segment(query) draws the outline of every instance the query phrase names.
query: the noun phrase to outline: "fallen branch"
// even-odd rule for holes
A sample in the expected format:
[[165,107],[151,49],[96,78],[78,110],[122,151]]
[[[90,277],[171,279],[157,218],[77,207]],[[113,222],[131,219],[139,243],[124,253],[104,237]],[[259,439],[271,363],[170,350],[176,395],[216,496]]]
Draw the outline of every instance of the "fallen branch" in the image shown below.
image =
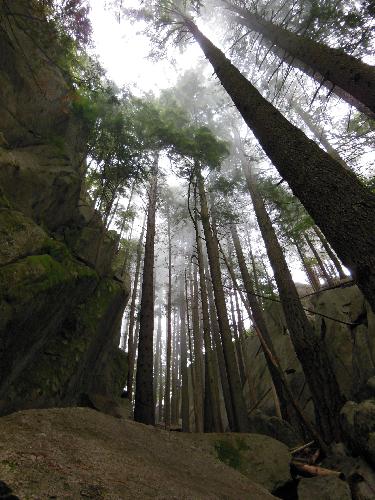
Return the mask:
[[338,477],[341,479],[345,479],[345,475],[342,472],[324,468],[315,465],[311,465],[298,462],[299,461],[292,460],[292,465],[299,471],[315,476],[329,476],[333,475]]
[[315,441],[314,440],[305,444],[289,450],[292,454],[294,454],[305,449],[306,448],[314,444]]

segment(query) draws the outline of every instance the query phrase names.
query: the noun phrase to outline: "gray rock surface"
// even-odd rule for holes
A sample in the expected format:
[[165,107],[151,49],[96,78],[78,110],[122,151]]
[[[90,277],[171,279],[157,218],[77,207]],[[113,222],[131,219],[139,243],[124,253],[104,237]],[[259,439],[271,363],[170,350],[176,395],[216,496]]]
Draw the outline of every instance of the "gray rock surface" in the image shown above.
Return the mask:
[[352,498],[349,486],[347,483],[336,476],[326,476],[328,477],[316,476],[318,477],[306,478],[302,478],[299,483],[298,488],[298,500],[351,500]]

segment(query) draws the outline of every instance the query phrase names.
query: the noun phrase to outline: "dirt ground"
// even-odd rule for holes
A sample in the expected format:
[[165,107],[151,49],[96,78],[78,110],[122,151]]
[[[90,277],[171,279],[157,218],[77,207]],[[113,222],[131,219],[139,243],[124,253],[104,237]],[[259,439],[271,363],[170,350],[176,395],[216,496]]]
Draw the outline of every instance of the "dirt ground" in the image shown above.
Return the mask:
[[228,467],[193,444],[180,433],[172,433],[126,420],[115,418],[87,408],[65,408],[63,409],[33,410],[23,411],[0,418],[0,478],[21,500],[34,499],[86,498],[99,499],[143,499],[147,498],[170,499],[233,499],[266,500],[274,497],[261,487],[253,483],[232,468]]

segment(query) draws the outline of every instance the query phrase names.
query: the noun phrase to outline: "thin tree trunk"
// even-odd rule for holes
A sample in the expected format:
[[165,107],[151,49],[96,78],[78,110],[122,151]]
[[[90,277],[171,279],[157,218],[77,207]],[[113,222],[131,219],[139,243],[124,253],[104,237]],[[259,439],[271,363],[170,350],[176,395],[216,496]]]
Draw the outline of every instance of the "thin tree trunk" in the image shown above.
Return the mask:
[[322,244],[327,254],[333,263],[338,273],[341,280],[347,278],[347,276],[339,260],[331,248],[326,239],[322,233],[317,226],[314,225],[313,228],[318,237]]
[[172,256],[171,233],[171,225],[169,204],[167,204],[167,223],[168,245],[168,280],[167,303],[167,308],[166,323],[167,329],[166,352],[166,357],[165,394],[164,398],[165,404],[165,428],[169,430],[171,422],[170,396],[171,388],[171,362],[172,340]]
[[238,330],[238,326],[235,313],[233,298],[233,293],[229,290],[229,296],[231,312],[232,323],[232,327],[234,339],[234,341],[236,348],[237,359],[239,371],[242,387],[244,386],[246,381],[244,363],[241,348]]
[[225,297],[222,282],[218,247],[211,230],[206,196],[203,177],[198,169],[197,176],[201,210],[201,218],[204,231],[214,293],[217,314],[221,338],[225,360],[235,420],[235,431],[244,432],[249,432],[249,425],[245,403],[242,392],[241,384],[233,345],[231,337],[229,322],[226,309]]
[[305,124],[313,134],[317,140],[321,143],[329,155],[340,163],[344,168],[349,169],[349,167],[345,161],[340,155],[336,149],[331,145],[328,139],[323,130],[319,130],[317,126],[314,121],[309,114],[305,111],[294,101],[292,103],[293,108],[297,113]]
[[128,371],[127,386],[128,396],[131,402],[132,398],[134,375],[135,353],[136,346],[133,335],[136,318],[136,302],[140,272],[143,247],[143,240],[145,228],[145,220],[143,224],[137,247],[137,257],[135,273],[129,314],[128,348]]
[[161,307],[161,302],[158,309],[158,316],[157,314],[158,319],[156,339],[156,349],[154,367],[154,395],[155,409],[157,406],[158,387],[159,381],[159,375],[161,364],[161,338],[162,334],[161,319],[162,314]]
[[195,392],[196,415],[196,432],[204,432],[204,396],[203,381],[204,371],[202,345],[199,316],[199,298],[197,276],[196,272],[197,270],[195,264],[191,276],[191,296],[192,304],[191,308],[192,312],[192,323],[194,354],[194,363],[193,368],[195,375],[195,387],[194,394]]
[[187,358],[186,329],[187,320],[186,313],[186,304],[184,294],[184,288],[183,283],[181,280],[180,301],[179,307],[180,317],[180,331],[181,353],[180,364],[181,362],[181,382],[182,386],[181,395],[181,406],[182,428],[182,432],[190,432],[189,403],[189,385],[188,381]]
[[216,377],[215,376],[214,359],[211,338],[208,303],[208,299],[206,281],[204,271],[204,266],[201,239],[200,235],[196,209],[194,222],[195,228],[197,255],[201,296],[201,304],[203,323],[203,335],[205,351],[205,373],[206,377],[205,390],[209,396],[212,419],[213,431],[216,432],[223,432],[220,413],[219,395]]
[[240,15],[232,17],[235,21],[260,34],[272,43],[272,51],[288,64],[302,71],[319,82],[347,102],[350,106],[354,106],[371,118],[375,118],[375,69],[371,66],[352,56],[345,53],[340,49],[333,48],[308,38],[289,31],[245,9],[228,4],[229,9]]
[[343,405],[343,401],[326,349],[324,341],[315,332],[309,322],[302,307],[298,294],[289,270],[282,250],[262,199],[257,189],[254,178],[251,174],[249,169],[244,168],[248,187],[256,216],[266,247],[269,259],[273,269],[292,342],[302,367],[311,392],[315,408],[317,424],[325,441],[329,443],[334,440],[339,440],[341,432],[340,427],[340,411]]
[[293,239],[293,242],[296,248],[302,262],[304,270],[311,285],[314,291],[318,291],[321,287],[320,286],[319,280],[315,273],[315,272],[307,260],[305,255],[301,246],[297,241],[296,239]]
[[211,328],[218,364],[220,378],[224,401],[229,427],[233,431],[235,428],[235,424],[233,408],[230,392],[224,355],[222,346],[217,318],[212,286],[212,282],[209,277],[209,272],[207,260],[204,255],[204,262],[205,274],[207,278],[207,290],[209,307]]
[[317,224],[341,260],[352,272],[361,290],[375,312],[375,196],[349,171],[333,159],[314,142],[309,140],[304,133],[287,121],[251,84],[230,62],[221,51],[214,46],[198,29],[191,20],[185,20],[185,24],[201,47],[214,68],[217,75],[246,122],[275,166]]
[[307,234],[305,232],[304,236],[309,248],[312,252],[324,277],[326,281],[329,286],[333,286],[334,285],[334,281],[327,270],[320,256],[313,243]]
[[138,353],[136,381],[135,408],[134,417],[136,421],[146,424],[155,425],[155,410],[153,396],[153,345],[154,323],[154,253],[155,231],[155,223],[157,192],[158,166],[158,157],[156,154],[154,162],[150,184],[147,223],[147,230],[145,248],[140,317],[140,327]]

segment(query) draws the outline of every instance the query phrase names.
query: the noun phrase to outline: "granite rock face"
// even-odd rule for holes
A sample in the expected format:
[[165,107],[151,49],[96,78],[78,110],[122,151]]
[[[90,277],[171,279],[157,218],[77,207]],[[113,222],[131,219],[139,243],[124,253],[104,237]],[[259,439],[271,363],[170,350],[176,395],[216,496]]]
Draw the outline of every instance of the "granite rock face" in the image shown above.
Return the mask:
[[0,415],[20,409],[80,404],[87,400],[87,394],[97,394],[103,398],[119,398],[126,379],[127,359],[118,349],[121,319],[129,293],[127,281],[114,276],[112,265],[117,248],[117,235],[108,233],[89,200],[83,188],[87,132],[74,108],[75,91],[57,62],[59,49],[55,44],[55,37],[46,37],[39,12],[33,10],[38,4],[25,0],[13,0],[0,5],[0,210]]

